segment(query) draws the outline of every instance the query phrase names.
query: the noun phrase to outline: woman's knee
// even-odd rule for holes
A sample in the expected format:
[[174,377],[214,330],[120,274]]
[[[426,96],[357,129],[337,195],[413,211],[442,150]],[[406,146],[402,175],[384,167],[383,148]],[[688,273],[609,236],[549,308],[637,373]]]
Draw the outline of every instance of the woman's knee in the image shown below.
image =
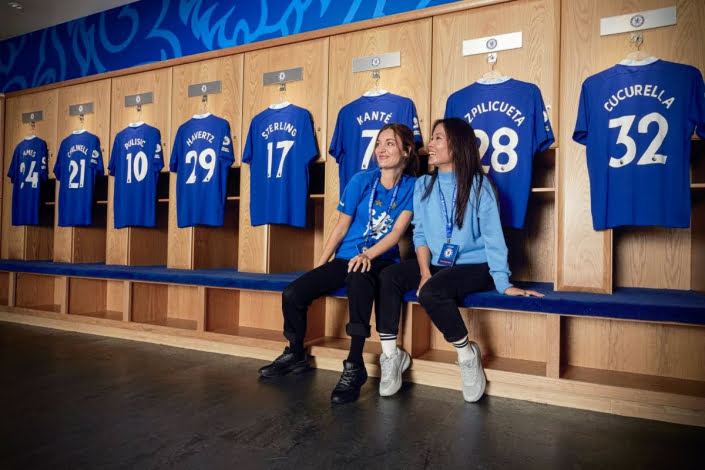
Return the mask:
[[286,305],[295,306],[299,304],[298,293],[296,288],[295,283],[291,283],[286,287],[282,293],[282,305]]
[[419,303],[424,307],[427,311],[435,305],[440,301],[445,300],[443,291],[440,289],[427,282],[420,290],[418,296]]

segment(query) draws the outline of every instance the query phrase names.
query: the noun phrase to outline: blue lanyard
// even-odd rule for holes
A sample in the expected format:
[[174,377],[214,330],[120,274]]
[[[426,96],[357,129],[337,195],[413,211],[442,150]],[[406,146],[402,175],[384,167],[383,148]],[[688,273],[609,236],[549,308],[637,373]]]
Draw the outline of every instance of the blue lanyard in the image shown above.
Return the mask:
[[457,184],[455,184],[453,189],[452,204],[452,210],[449,218],[445,199],[439,183],[438,185],[441,205],[441,209],[446,222],[446,233],[447,243],[450,243],[454,224],[453,219],[455,212],[456,208]]
[[[373,206],[376,196],[378,186],[381,180],[381,176],[375,180],[372,187],[368,205],[368,209],[369,217],[367,227],[367,234],[365,237],[365,247],[368,243],[369,237],[373,230],[377,228],[385,222],[383,218],[377,226],[373,226]],[[393,193],[385,214],[389,215],[391,210],[394,206],[397,197],[401,182],[401,177],[398,183],[395,185]]]

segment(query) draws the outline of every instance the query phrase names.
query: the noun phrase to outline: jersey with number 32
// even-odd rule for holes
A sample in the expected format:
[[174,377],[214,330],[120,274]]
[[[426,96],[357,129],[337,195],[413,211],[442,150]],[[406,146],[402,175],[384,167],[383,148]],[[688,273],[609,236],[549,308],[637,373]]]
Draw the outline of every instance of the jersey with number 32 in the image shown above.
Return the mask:
[[499,194],[500,216],[503,226],[523,229],[531,184],[533,158],[536,153],[546,150],[555,140],[540,90],[536,85],[510,78],[490,81],[480,80],[452,94],[447,100],[445,117],[458,117],[470,123],[477,137],[482,165],[488,176],[495,185]]
[[185,227],[197,225],[222,226],[223,224],[228,172],[234,160],[229,122],[212,114],[204,116],[195,116],[180,126],[176,135],[170,161],[170,172],[177,172],[177,227]]
[[151,227],[155,226],[156,187],[159,173],[164,165],[162,155],[160,130],[143,123],[135,127],[129,126],[118,133],[114,139],[113,148],[108,166],[109,174],[115,177],[114,192],[114,225],[116,229],[128,226],[140,226]]
[[705,138],[705,88],[700,71],[691,66],[651,58],[639,63],[623,62],[586,79],[582,86],[577,120],[573,136],[574,141],[586,145],[593,225],[595,230],[627,225],[647,226],[652,225],[681,228],[688,227],[690,222],[690,192],[689,171],[691,139],[694,127],[701,138]]
[[342,198],[345,187],[355,173],[360,171],[377,168],[373,156],[376,139],[380,129],[386,124],[395,123],[405,124],[413,131],[416,143],[419,147],[422,142],[415,105],[411,99],[387,92],[377,96],[363,96],[344,106],[338,114],[335,129],[330,145],[329,152],[336,160],[339,166],[339,191]]
[[92,221],[93,191],[96,177],[104,173],[101,147],[99,137],[86,131],[81,132],[75,132],[63,140],[57,154],[57,158],[53,171],[60,185],[58,207],[58,226],[73,226],[90,225]]
[[289,103],[286,107],[277,109],[269,108],[256,115],[251,122],[241,162],[250,164],[250,209],[251,225],[255,226],[273,223],[304,227],[306,223],[306,211],[309,176],[309,163],[318,154],[311,116],[307,110]]
[[7,175],[13,184],[12,201],[12,225],[37,225],[39,221],[39,211],[41,183],[47,179],[47,146],[45,141],[37,137],[24,138],[15,148],[10,166]]

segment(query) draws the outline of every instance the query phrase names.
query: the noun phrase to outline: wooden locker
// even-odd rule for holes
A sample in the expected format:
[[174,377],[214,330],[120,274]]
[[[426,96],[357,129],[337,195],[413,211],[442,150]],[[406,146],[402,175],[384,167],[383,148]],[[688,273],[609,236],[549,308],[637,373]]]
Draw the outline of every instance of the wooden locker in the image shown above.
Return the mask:
[[[2,178],[3,182],[2,201],[2,235],[1,248],[2,258],[17,259],[51,259],[53,250],[53,226],[49,225],[15,227],[11,225],[12,192],[13,186],[6,176],[14,150],[20,141],[32,132],[39,137],[46,141],[48,149],[48,166],[49,178],[53,178],[52,170],[58,148],[57,135],[57,118],[58,90],[52,90],[5,99],[4,153]],[[35,122],[35,130],[32,131],[30,124],[22,124],[22,113],[43,110],[43,120]],[[46,201],[40,211],[50,214],[56,209],[52,202]]]
[[[286,84],[286,100],[311,112],[319,150],[319,160],[324,160],[327,153],[327,128],[328,38],[245,53],[245,64],[242,137],[246,139],[250,123],[253,117],[281,98],[278,85],[263,86],[263,73],[303,66],[304,80]],[[315,251],[315,236],[323,232],[323,220],[321,216],[316,217],[317,208],[322,205],[322,200],[316,199],[309,205],[308,212],[314,211],[312,219],[313,226],[303,229],[282,225],[270,225],[255,227],[250,226],[250,201],[249,197],[250,179],[250,165],[243,165],[241,170],[240,229],[239,270],[251,272],[269,272],[298,271],[312,268],[320,251]],[[291,246],[298,246],[292,251]]]
[[[243,55],[239,54],[220,58],[176,66],[173,69],[172,91],[171,134],[173,140],[180,125],[187,121],[194,115],[206,111],[225,119],[230,123],[235,159],[234,167],[239,166],[242,145],[241,128]],[[238,211],[237,197],[233,195],[226,203],[224,227],[197,227],[177,228],[176,187],[176,175],[171,173],[169,189],[169,218],[167,267],[186,269],[232,267],[237,265],[238,241],[237,227]],[[188,98],[188,85],[215,81],[220,79],[222,87],[221,93],[208,95],[207,104],[203,104],[200,96]],[[231,170],[229,181],[237,176],[237,171]],[[165,163],[168,167],[169,156],[165,155]]]
[[[112,146],[116,135],[132,122],[142,121],[160,130],[162,139],[161,145],[165,163],[164,176],[168,176],[168,157],[171,147],[171,100],[172,68],[165,68],[112,79],[112,95],[110,145]],[[157,226],[153,228],[133,227],[114,229],[114,178],[110,176],[109,181],[107,223],[107,249],[106,258],[108,264],[133,265],[166,265],[167,251],[168,201],[157,202],[156,211]],[[153,92],[153,103],[143,105],[139,114],[135,106],[125,107],[125,96]]]
[[[81,126],[79,116],[69,116],[69,106],[92,102],[94,107],[93,113],[85,114],[83,126],[86,130],[96,135],[100,140],[105,174],[110,156],[110,78],[62,88],[58,89],[58,114],[57,137],[58,144]],[[106,228],[107,198],[94,204],[93,223],[87,227],[58,227],[58,204],[55,213],[54,242],[54,261],[79,263],[84,262],[106,262]],[[57,204],[60,183],[56,184],[56,198]]]

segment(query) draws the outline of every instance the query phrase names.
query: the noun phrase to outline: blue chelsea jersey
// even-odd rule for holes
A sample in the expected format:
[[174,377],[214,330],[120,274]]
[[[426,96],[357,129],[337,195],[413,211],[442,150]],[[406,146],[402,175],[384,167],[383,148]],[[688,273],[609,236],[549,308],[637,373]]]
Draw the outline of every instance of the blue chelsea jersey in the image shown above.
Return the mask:
[[37,225],[39,221],[39,210],[42,182],[47,180],[47,146],[45,141],[37,137],[23,139],[15,148],[7,175],[13,184],[12,199],[12,225]]
[[364,170],[376,168],[375,161],[373,155],[378,132],[384,125],[392,123],[399,123],[407,125],[413,131],[418,147],[423,143],[419,128],[417,112],[414,104],[411,99],[386,92],[378,96],[363,96],[344,106],[339,112],[329,151],[336,160],[339,166],[340,195],[342,196],[347,184],[355,173]]
[[120,228],[130,226],[140,226],[151,227],[155,226],[156,189],[159,172],[164,167],[162,152],[160,130],[143,123],[137,127],[129,126],[118,133],[114,140],[111,156],[108,167],[109,174],[115,177],[114,192],[114,228]]
[[586,79],[582,86],[577,119],[573,137],[576,142],[586,145],[593,227],[597,230],[625,225],[647,226],[654,225],[679,228],[688,227],[690,222],[690,194],[689,171],[691,139],[694,128],[701,138],[705,138],[705,87],[700,71],[691,66],[651,58],[641,62],[623,62]]
[[251,224],[255,226],[273,223],[304,227],[306,223],[306,211],[309,176],[309,162],[318,155],[311,115],[307,110],[289,103],[284,107],[279,109],[269,108],[255,116],[250,125],[242,161],[251,165],[250,180],[250,212]]
[[497,187],[502,225],[523,229],[530,190],[533,158],[536,153],[546,150],[555,140],[540,90],[536,85],[513,79],[501,79],[489,81],[478,81],[452,94],[447,100],[445,117],[456,117],[464,119],[471,124],[478,140],[482,165],[488,176]]
[[[338,206],[338,211],[354,218],[336,253],[336,258],[350,259],[358,254],[358,246],[367,242],[367,246],[371,247],[378,242],[392,230],[397,220],[403,211],[413,211],[413,195],[416,178],[403,174],[398,184],[399,188],[394,203],[390,204],[396,188],[386,189],[378,182],[372,205],[372,223],[370,228],[370,216],[369,203],[374,184],[380,177],[380,169],[359,172],[353,176],[346,188]],[[383,259],[392,259],[398,261],[400,256],[398,246],[395,246],[378,258]]]
[[84,130],[83,132],[75,132],[63,140],[58,151],[57,158],[53,171],[60,185],[58,207],[58,226],[73,226],[90,225],[92,221],[93,189],[96,177],[104,174],[102,154],[99,137]]
[[197,225],[223,226],[227,180],[229,168],[234,161],[230,127],[227,121],[211,114],[195,116],[180,126],[176,135],[170,161],[170,172],[177,172],[177,227],[185,227]]

